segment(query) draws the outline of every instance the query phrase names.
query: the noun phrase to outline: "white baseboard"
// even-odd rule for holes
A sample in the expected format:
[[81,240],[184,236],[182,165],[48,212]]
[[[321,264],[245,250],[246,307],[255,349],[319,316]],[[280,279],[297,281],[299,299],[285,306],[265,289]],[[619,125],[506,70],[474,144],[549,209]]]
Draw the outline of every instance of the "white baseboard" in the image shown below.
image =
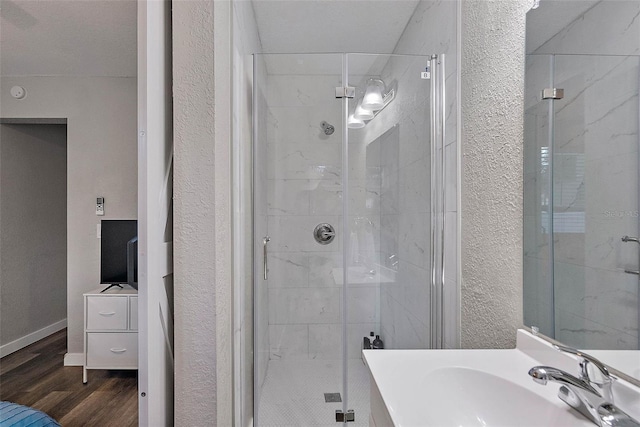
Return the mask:
[[0,357],[4,357],[23,348],[67,327],[67,318],[57,322],[6,344],[0,346]]
[[64,366],[83,366],[84,364],[84,354],[82,353],[66,353],[64,357]]

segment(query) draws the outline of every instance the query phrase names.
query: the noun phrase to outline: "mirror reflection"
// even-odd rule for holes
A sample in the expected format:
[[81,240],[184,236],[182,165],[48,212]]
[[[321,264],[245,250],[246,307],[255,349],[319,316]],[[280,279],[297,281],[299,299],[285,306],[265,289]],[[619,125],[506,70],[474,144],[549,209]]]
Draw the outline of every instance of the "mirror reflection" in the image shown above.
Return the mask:
[[[524,325],[538,327],[541,333],[573,347],[594,350],[636,350],[640,349],[639,285],[640,255],[638,201],[638,171],[639,163],[640,1],[558,1],[544,0],[527,14],[527,55],[525,80],[524,193]],[[608,361],[615,367],[640,379],[640,352],[617,352],[621,365]],[[607,361],[607,353],[600,354]]]

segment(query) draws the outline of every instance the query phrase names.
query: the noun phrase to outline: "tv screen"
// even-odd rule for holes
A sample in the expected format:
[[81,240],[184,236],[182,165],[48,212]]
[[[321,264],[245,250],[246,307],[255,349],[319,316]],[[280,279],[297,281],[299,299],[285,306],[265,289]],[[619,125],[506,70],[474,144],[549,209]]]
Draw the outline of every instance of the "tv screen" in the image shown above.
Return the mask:
[[101,250],[100,279],[102,284],[128,284],[137,289],[137,220],[101,220]]

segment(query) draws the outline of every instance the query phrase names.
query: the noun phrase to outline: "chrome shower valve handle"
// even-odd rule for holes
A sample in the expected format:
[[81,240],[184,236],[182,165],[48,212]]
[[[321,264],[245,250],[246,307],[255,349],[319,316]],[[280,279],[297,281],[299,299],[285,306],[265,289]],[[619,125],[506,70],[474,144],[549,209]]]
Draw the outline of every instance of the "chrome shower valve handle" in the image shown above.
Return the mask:
[[333,226],[327,223],[321,223],[316,226],[313,232],[313,235],[316,241],[317,242],[322,245],[326,245],[332,242],[335,238],[336,234],[335,230]]

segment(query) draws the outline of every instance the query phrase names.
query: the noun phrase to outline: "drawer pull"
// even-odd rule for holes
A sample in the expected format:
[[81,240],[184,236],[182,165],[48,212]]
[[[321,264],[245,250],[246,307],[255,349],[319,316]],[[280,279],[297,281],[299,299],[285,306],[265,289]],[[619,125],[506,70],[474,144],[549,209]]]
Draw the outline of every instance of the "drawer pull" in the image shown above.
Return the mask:
[[126,348],[111,348],[110,351],[114,353],[122,353],[126,352]]
[[117,313],[112,311],[110,312],[100,311],[99,314],[103,316],[112,316],[116,314]]

